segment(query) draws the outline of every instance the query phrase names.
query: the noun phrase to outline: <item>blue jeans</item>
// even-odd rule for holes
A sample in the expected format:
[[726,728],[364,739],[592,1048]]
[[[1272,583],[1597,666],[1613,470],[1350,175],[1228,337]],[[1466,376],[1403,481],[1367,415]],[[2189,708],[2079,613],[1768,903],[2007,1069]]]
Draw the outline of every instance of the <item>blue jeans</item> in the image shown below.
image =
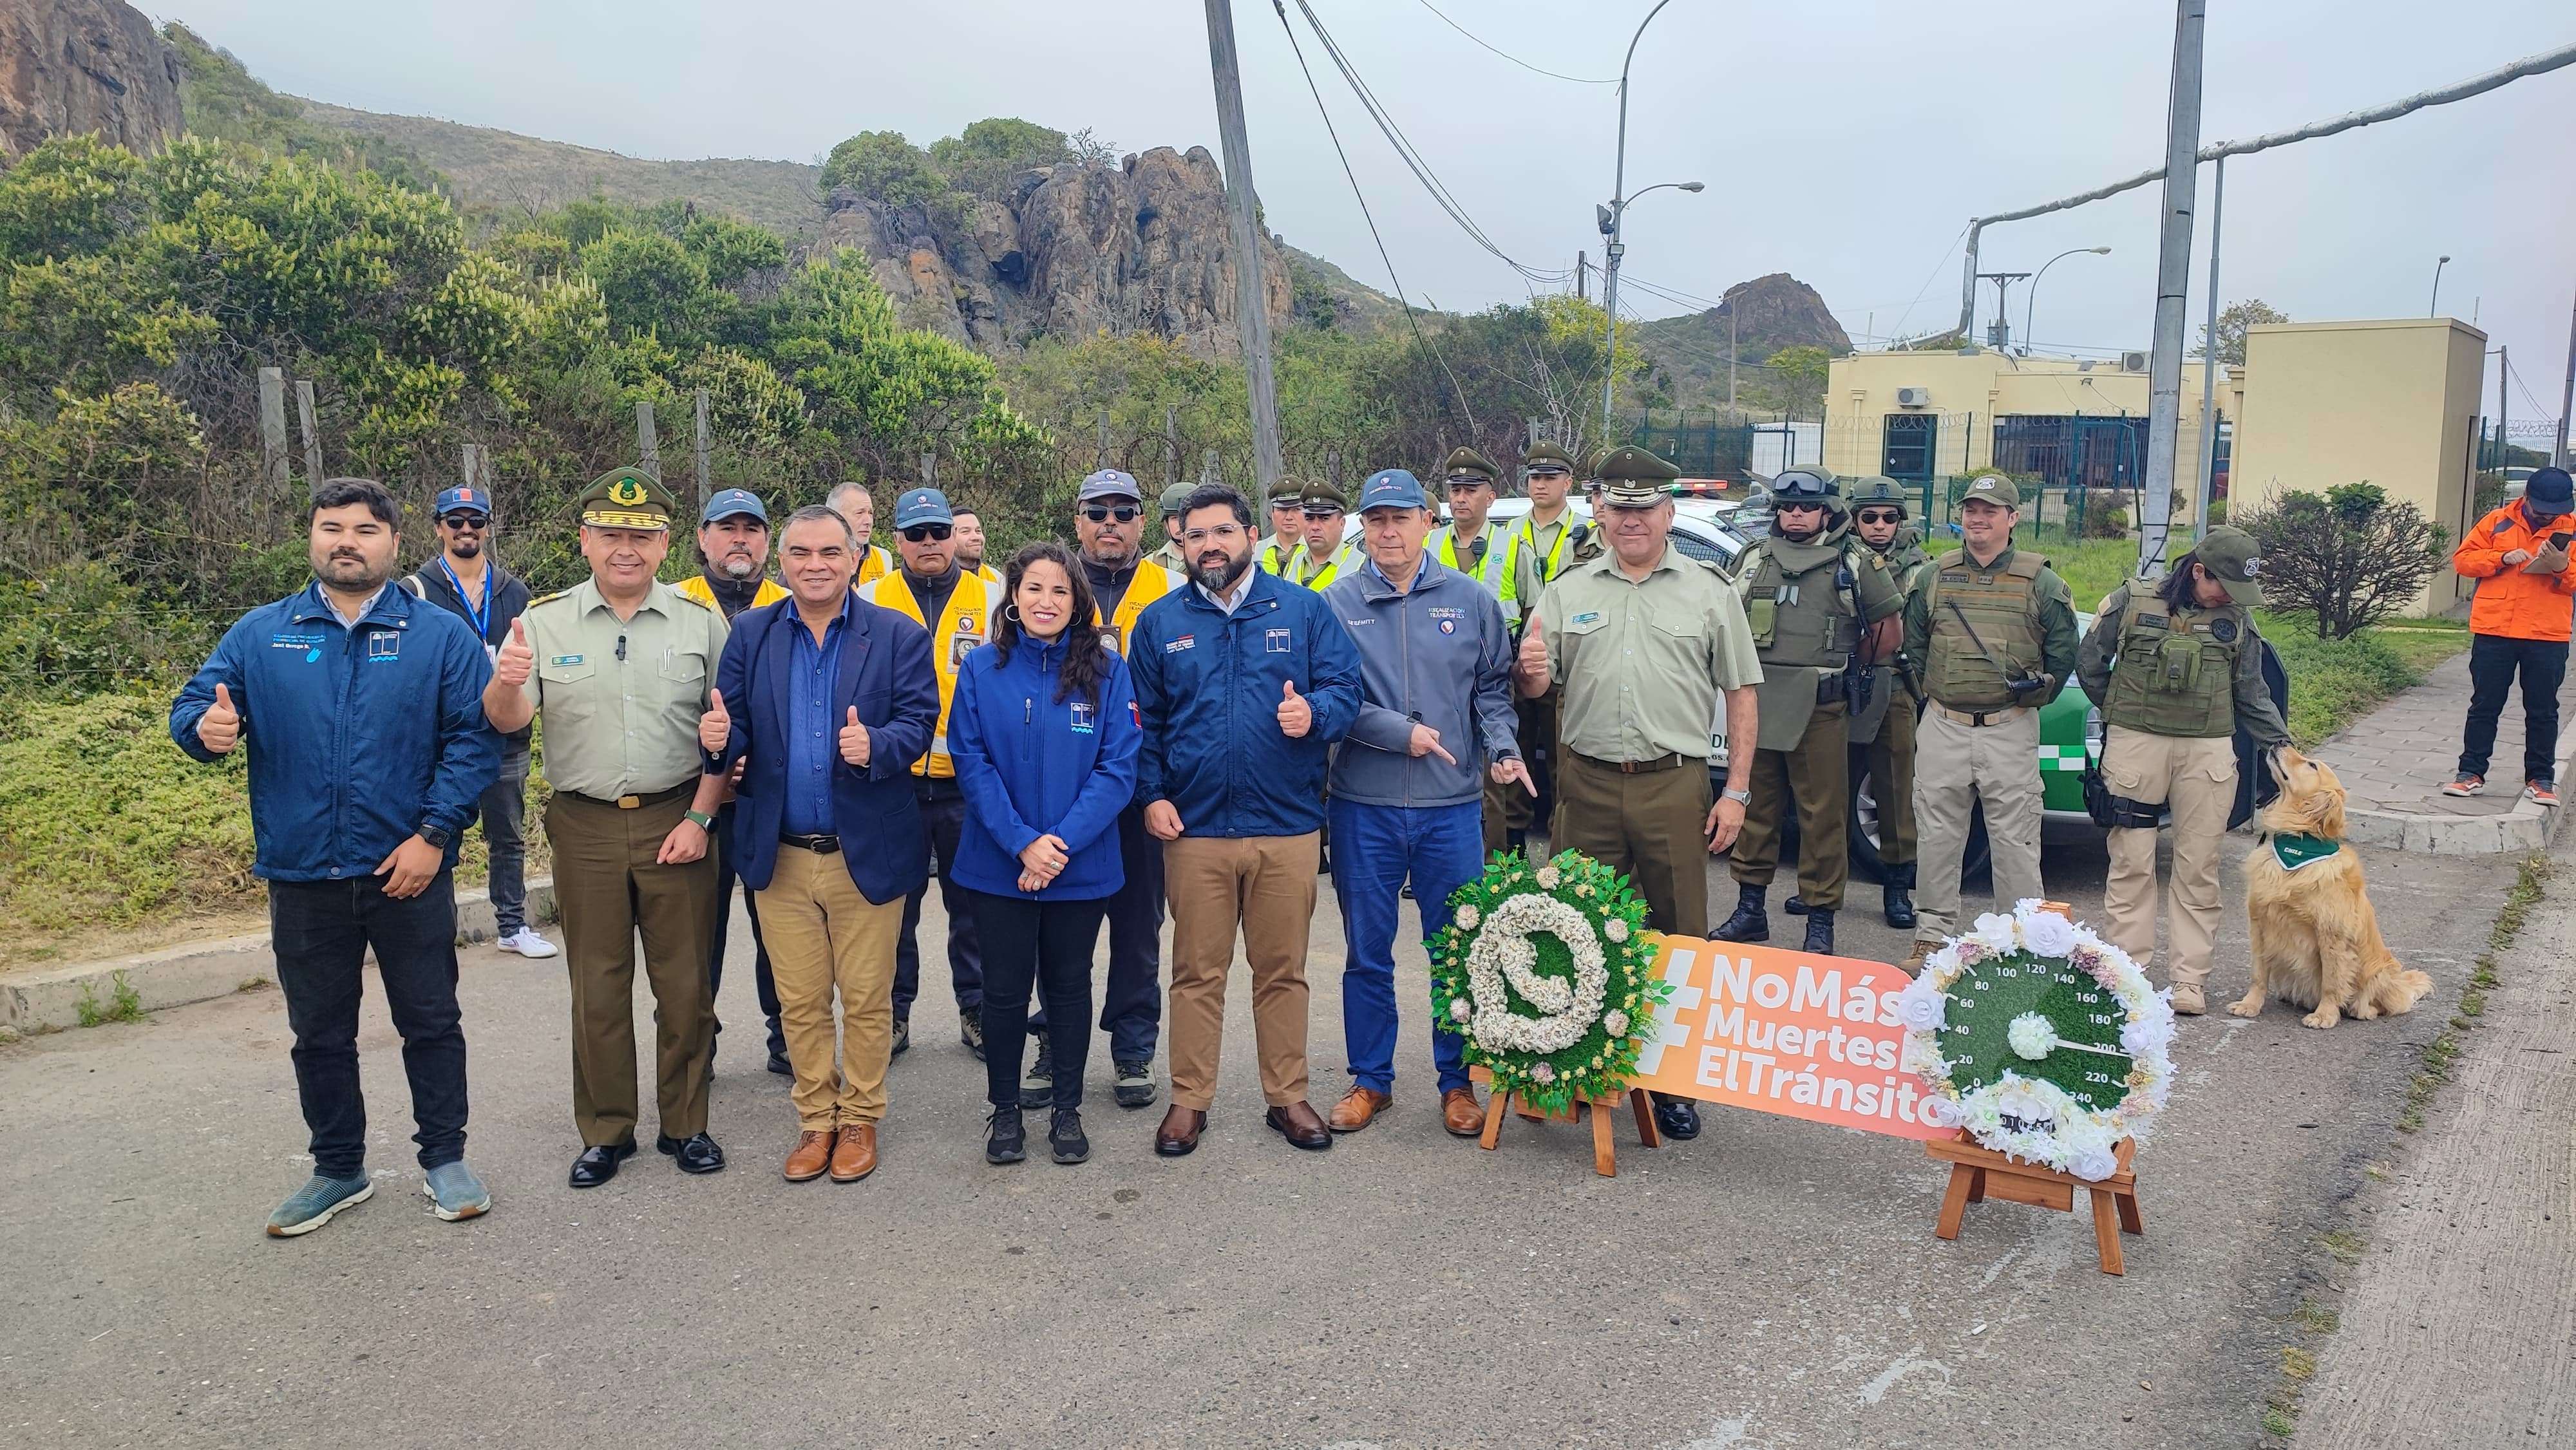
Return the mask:
[[489,850],[488,890],[496,919],[496,935],[506,938],[525,927],[524,818],[531,753],[529,741],[504,738],[500,773],[479,799],[477,808]]
[[[1335,799],[1328,806],[1333,881],[1349,947],[1342,994],[1349,1067],[1356,1086],[1391,1093],[1398,1026],[1392,945],[1399,927],[1399,890],[1411,878],[1426,946],[1450,923],[1449,898],[1458,887],[1482,875],[1482,800],[1438,807],[1389,807]],[[1470,1086],[1459,1035],[1434,1024],[1433,1056],[1441,1092]]]

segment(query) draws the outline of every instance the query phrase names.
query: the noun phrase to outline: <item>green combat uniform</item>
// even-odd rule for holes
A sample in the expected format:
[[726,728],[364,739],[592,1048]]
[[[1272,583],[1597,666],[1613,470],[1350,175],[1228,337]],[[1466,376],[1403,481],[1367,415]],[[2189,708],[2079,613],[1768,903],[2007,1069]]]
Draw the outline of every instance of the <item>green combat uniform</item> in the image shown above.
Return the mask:
[[2234,736],[2240,725],[2265,749],[2288,743],[2286,727],[2262,677],[2262,643],[2248,610],[2261,602],[2259,545],[2241,530],[2219,526],[2176,568],[2178,576],[2198,562],[2224,587],[2229,598],[2217,607],[2201,606],[2187,584],[2177,586],[2191,603],[2175,608],[2152,579],[2134,579],[2105,598],[2082,648],[2077,677],[2106,723],[2101,775],[2114,800],[2105,906],[2111,941],[2143,966],[2154,949],[2157,902],[2156,855],[2159,819],[2169,811],[2173,830],[2169,979],[2177,1012],[2201,1012],[2220,911],[2219,855],[2238,784]]
[[[1900,652],[1894,662],[1876,664],[1867,708],[1851,716],[1848,731],[1851,746],[1864,750],[1867,785],[1858,804],[1863,822],[1875,820],[1881,871],[1883,917],[1891,927],[1911,931],[1918,919],[1910,898],[1915,882],[1916,835],[1912,805],[1917,727],[1921,704],[1919,669]],[[1895,536],[1883,550],[1862,537],[1855,518],[1853,540],[1885,558],[1901,599],[1909,599],[1931,567],[1917,528],[1902,520]],[[1848,500],[1852,510],[1893,507],[1904,520],[1911,502],[1900,484],[1883,476],[1858,479]],[[1802,904],[1794,899],[1786,907],[1794,914],[1802,913]]]
[[[1184,481],[1172,484],[1162,492],[1159,504],[1161,518],[1166,521],[1176,517],[1186,500],[1196,488],[1195,484]],[[1153,562],[1164,568],[1186,574],[1186,567],[1179,544],[1168,537],[1168,522],[1156,525],[1166,532],[1166,542],[1150,556]]]
[[[573,1019],[574,1112],[585,1146],[632,1148],[639,1113],[633,1011],[634,944],[640,930],[645,970],[655,1003],[659,1132],[667,1144],[705,1132],[714,1021],[706,962],[717,907],[715,843],[696,862],[658,864],[665,838],[688,816],[704,768],[697,732],[729,630],[723,614],[656,580],[633,610],[622,618],[593,581],[534,601],[523,616],[535,665],[522,693],[541,719],[544,772],[554,791],[544,816],[565,933]],[[619,469],[594,482],[576,502],[584,526],[667,530],[674,501],[661,484],[635,469]]]
[[[1486,824],[1486,851],[1522,848],[1526,830],[1551,812],[1557,756],[1558,691],[1552,687],[1544,696],[1517,700],[1520,746],[1538,792],[1535,796],[1514,786],[1502,794],[1502,837],[1497,839],[1493,793],[1489,791]],[[1512,595],[1524,608],[1534,604],[1549,585],[1580,559],[1595,530],[1574,515],[1569,497],[1556,519],[1543,525],[1530,513],[1513,522],[1504,539],[1512,573]],[[1542,441],[1532,444],[1525,455],[1524,472],[1550,470],[1571,475],[1573,463],[1556,443]]]
[[[1282,536],[1275,532],[1256,552],[1255,567],[1274,575],[1284,574],[1289,559],[1303,546],[1300,538]],[[1300,502],[1306,483],[1304,479],[1285,475],[1273,486],[1266,501],[1268,509],[1273,513],[1282,505],[1294,506]]]
[[[2038,770],[2038,713],[2075,669],[2078,640],[2070,592],[2041,556],[2007,546],[1983,565],[1960,549],[1941,556],[1905,607],[1906,658],[1920,661],[1928,704],[1917,735],[1914,811],[1921,840],[1917,951],[1934,949],[1959,929],[1962,862],[1972,815],[1982,805],[1991,851],[1993,898],[2001,910],[2044,892],[2040,864],[2042,790]],[[2018,510],[2018,487],[2001,474],[1972,479],[1966,496]]]
[[[1745,826],[1732,854],[1731,870],[1740,892],[1739,906],[1714,935],[1728,941],[1768,941],[1766,894],[1775,872],[1786,819],[1794,804],[1800,837],[1799,898],[1808,910],[1804,950],[1829,955],[1834,951],[1834,914],[1841,905],[1848,873],[1848,716],[1873,678],[1860,655],[1864,634],[1904,606],[1885,559],[1851,539],[1837,512],[1837,481],[1822,469],[1801,467],[1783,472],[1772,483],[1774,522],[1770,535],[1755,541],[1737,563],[1737,579],[1762,665],[1758,740],[1729,743],[1731,749],[1754,749]],[[1791,503],[1824,505],[1817,532],[1803,543],[1782,534],[1775,510]]]

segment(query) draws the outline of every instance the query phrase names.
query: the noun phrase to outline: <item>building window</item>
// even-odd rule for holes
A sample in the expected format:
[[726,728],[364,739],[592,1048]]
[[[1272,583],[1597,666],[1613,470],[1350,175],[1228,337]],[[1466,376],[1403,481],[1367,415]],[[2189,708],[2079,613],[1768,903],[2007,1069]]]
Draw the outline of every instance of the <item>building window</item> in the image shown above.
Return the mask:
[[2006,415],[1995,420],[1992,456],[1994,468],[2039,479],[2051,491],[2113,489],[2135,491],[2142,475],[2146,419],[2133,417],[2067,415]]
[[1933,477],[1938,438],[1938,415],[1904,413],[1885,415],[1882,471],[1886,477],[1900,481],[1925,482]]

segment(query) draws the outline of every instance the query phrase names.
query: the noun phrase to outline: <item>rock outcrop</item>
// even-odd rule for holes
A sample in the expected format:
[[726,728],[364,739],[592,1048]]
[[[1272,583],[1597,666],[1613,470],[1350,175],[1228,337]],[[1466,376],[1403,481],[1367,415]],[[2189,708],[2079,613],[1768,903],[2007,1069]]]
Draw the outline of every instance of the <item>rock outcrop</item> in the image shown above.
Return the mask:
[[[986,350],[1021,346],[1042,335],[1074,340],[1104,329],[1116,334],[1145,332],[1177,340],[1202,357],[1232,356],[1239,350],[1235,264],[1220,169],[1204,147],[1182,152],[1162,147],[1126,157],[1118,168],[1064,164],[1025,173],[1002,200],[970,199],[953,209],[898,206],[842,186],[831,191],[819,247],[857,247],[871,259],[871,272],[909,324],[930,328]],[[1293,291],[1286,257],[1274,237],[1262,237],[1264,300],[1274,327],[1287,322]]]
[[142,13],[118,0],[0,0],[0,155],[20,156],[53,135],[93,133],[140,153],[158,152],[183,129],[178,58]]

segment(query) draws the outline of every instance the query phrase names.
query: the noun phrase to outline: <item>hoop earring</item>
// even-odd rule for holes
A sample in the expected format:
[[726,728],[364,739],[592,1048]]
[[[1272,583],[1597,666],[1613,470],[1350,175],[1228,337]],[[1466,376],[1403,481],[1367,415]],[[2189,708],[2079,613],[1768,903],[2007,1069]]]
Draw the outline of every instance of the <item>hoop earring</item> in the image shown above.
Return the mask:
[[1022,619],[1015,602],[1009,602],[1004,605],[1002,613],[1005,620],[1015,625],[1022,624]]

